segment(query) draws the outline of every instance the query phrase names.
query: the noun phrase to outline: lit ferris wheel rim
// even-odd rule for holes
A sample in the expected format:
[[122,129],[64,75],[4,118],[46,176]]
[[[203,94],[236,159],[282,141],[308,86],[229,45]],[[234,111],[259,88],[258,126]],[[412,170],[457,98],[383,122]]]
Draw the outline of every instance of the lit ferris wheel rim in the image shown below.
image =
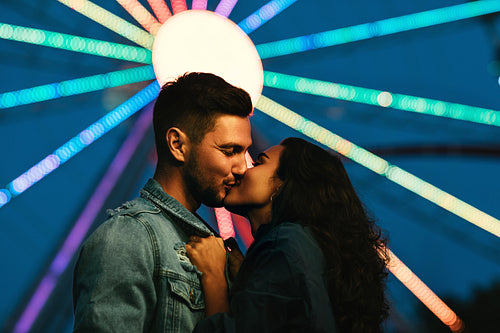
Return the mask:
[[[267,98],[263,97],[258,101],[257,108],[317,141],[431,201],[498,236],[498,220],[475,209],[443,191],[374,155]],[[263,58],[300,52],[378,36],[480,15],[500,10],[499,2],[489,1],[479,1],[473,4],[466,4],[393,19],[391,28],[388,20],[311,35],[257,46],[257,51]],[[0,207],[21,193],[111,129],[118,125],[154,98],[159,87],[154,83],[78,135],[0,191]],[[337,98],[387,107],[395,107],[394,100],[401,100],[399,109],[421,113],[428,110],[436,116],[446,116],[446,102],[429,100],[424,98],[399,95],[382,91],[367,91],[362,88],[350,86],[341,86],[331,82],[318,82],[312,79],[294,77],[280,73],[264,72],[266,86]],[[157,23],[137,1],[118,1],[125,9],[137,14],[134,16],[149,33],[133,27],[124,28],[123,22],[112,16],[102,16],[99,20],[96,13],[102,14],[103,10],[86,0],[58,0],[111,28],[143,47],[142,52],[128,47],[130,54],[140,53],[142,58],[135,58],[139,62],[148,63],[148,52],[153,46],[154,36],[159,30],[160,24],[172,17],[163,1],[148,1],[159,20]],[[81,89],[82,81],[73,80],[64,84],[37,89],[30,88],[0,95],[0,108],[42,101],[46,92],[54,98],[91,91],[91,89]],[[64,37],[60,33],[52,40],[32,38],[33,34],[42,35],[41,30],[33,29],[28,33],[31,37],[22,36],[29,28],[18,27],[4,24],[0,27],[0,37],[38,44],[49,43],[53,47],[66,46]],[[248,34],[295,1],[271,1],[238,25]],[[146,80],[154,78],[150,66],[144,66],[140,79],[129,77],[116,82],[106,78],[89,78],[85,83],[103,81],[95,90],[111,87],[110,81],[117,85]],[[484,110],[479,120],[497,126],[500,119],[496,110]],[[77,43],[71,43],[67,48],[80,52],[93,52],[90,42],[80,38]],[[236,1],[222,0],[216,10],[227,17]],[[173,15],[187,10],[186,1],[172,1]],[[206,1],[194,1],[192,9],[206,10]],[[468,118],[456,111],[453,115],[458,119]],[[469,109],[461,105],[464,111],[476,111],[480,108]],[[87,43],[88,49],[76,44]]]

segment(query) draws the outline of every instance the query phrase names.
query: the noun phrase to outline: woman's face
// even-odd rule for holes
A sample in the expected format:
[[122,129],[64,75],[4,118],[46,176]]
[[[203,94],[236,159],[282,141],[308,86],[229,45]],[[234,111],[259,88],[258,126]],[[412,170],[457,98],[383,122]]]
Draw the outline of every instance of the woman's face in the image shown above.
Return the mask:
[[275,193],[282,182],[276,175],[276,171],[279,165],[279,159],[284,147],[279,144],[268,149],[259,155],[252,168],[247,170],[239,185],[231,188],[224,201],[224,206],[229,210],[237,214],[246,215],[249,210],[262,208],[271,207],[271,196]]

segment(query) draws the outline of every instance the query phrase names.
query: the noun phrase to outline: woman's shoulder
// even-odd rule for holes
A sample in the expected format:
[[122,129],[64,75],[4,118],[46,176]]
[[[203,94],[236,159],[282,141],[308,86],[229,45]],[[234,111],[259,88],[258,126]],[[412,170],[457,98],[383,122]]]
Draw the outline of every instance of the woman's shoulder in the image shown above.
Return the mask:
[[309,227],[296,223],[288,222],[284,222],[272,228],[270,232],[270,237],[274,237],[275,239],[280,241],[283,240],[292,240],[312,237],[312,235]]
[[314,237],[309,227],[296,223],[285,222],[271,228],[262,238],[259,243],[266,247],[270,246],[275,250],[281,251],[292,255],[297,254],[304,255],[305,253],[316,254],[320,250]]

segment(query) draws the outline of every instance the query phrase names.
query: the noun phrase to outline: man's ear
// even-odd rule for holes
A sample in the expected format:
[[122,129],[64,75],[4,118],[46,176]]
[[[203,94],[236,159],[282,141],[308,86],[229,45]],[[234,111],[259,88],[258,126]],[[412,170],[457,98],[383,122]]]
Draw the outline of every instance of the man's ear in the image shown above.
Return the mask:
[[176,127],[170,127],[166,133],[166,141],[169,149],[172,155],[177,161],[181,162],[185,162],[185,160],[189,151],[189,144],[190,142],[186,134],[180,129]]

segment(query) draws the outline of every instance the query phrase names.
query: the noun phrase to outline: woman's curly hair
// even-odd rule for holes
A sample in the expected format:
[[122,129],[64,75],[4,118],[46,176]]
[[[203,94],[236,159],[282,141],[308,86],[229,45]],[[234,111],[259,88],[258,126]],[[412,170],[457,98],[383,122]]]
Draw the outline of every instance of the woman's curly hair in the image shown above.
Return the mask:
[[294,222],[310,227],[325,257],[327,286],[334,316],[340,332],[358,333],[382,332],[382,325],[388,314],[389,308],[385,293],[385,286],[388,273],[386,266],[388,259],[386,248],[386,240],[382,235],[381,230],[367,214],[351,183],[340,158],[313,144],[298,138],[287,138],[280,143],[285,148],[281,154],[277,175],[283,182],[272,203],[272,223]]

